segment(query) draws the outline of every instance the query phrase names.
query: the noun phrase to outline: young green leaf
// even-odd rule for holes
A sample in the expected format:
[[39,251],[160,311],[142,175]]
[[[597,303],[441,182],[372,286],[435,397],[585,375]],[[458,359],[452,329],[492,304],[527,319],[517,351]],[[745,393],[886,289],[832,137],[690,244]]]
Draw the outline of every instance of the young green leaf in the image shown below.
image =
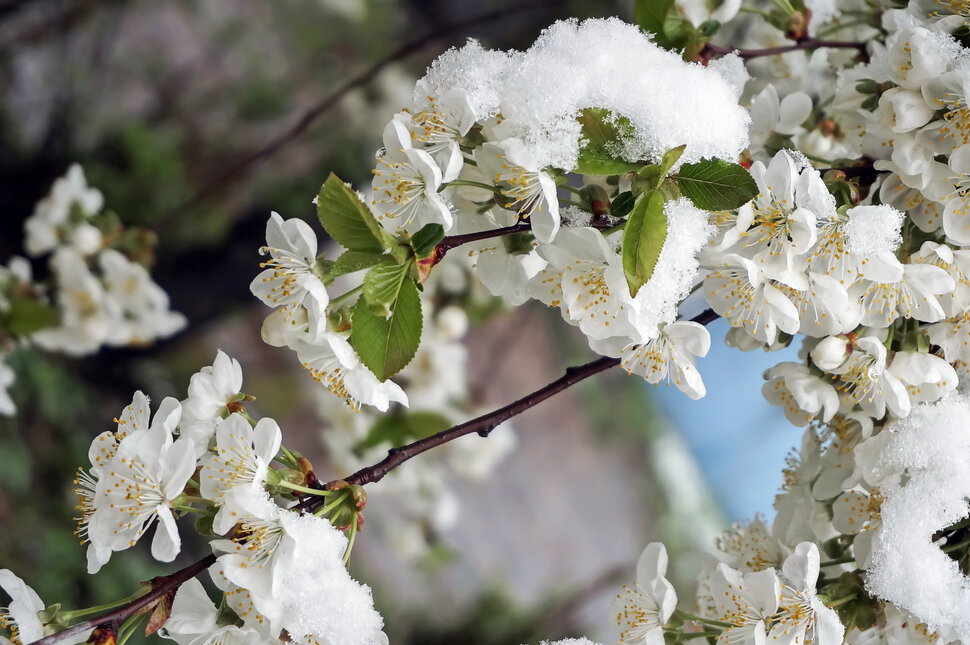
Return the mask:
[[639,170],[634,178],[634,184],[637,188],[636,192],[641,193],[658,188],[686,149],[686,145],[682,145],[669,150],[663,155],[659,164],[651,164],[643,167]]
[[388,317],[376,315],[365,298],[360,298],[354,308],[353,321],[350,340],[359,358],[379,379],[386,380],[406,366],[414,356],[420,342],[423,321],[419,294],[413,279],[404,279]]
[[388,256],[382,253],[347,250],[335,260],[328,260],[322,255],[317,258],[318,273],[327,285],[335,279],[340,276],[369,268],[386,260]]
[[57,309],[36,299],[21,295],[14,295],[10,300],[7,324],[10,332],[15,336],[25,336],[45,328],[57,325],[60,319],[60,315]]
[[629,216],[624,231],[622,241],[622,263],[631,296],[635,297],[640,288],[649,281],[664,244],[667,233],[667,220],[664,210],[665,202],[662,195],[657,191],[650,191],[640,196]]
[[318,194],[317,207],[318,217],[324,229],[337,242],[350,250],[381,253],[387,246],[385,238],[386,233],[377,221],[367,205],[363,203],[355,191],[331,172]]
[[601,108],[586,108],[580,112],[578,119],[582,127],[582,134],[586,142],[580,150],[575,172],[586,175],[616,175],[638,169],[641,165],[623,160],[616,155],[615,150],[621,139],[631,137],[634,131],[628,119]]
[[432,223],[424,226],[411,237],[411,245],[417,257],[422,258],[426,257],[431,254],[435,247],[444,237],[444,229],[442,225],[437,223]]
[[617,195],[612,201],[610,207],[610,215],[618,219],[626,217],[632,209],[635,203],[635,199],[632,192],[624,192]]
[[747,170],[742,166],[719,159],[704,159],[695,164],[683,164],[676,178],[681,191],[685,197],[689,198],[698,208],[711,211],[735,209],[745,204],[757,195],[758,191],[757,185]]
[[634,20],[639,27],[646,32],[654,35],[657,37],[663,37],[666,17],[673,6],[675,0],[636,0],[634,7]]
[[374,314],[385,317],[390,316],[403,284],[407,279],[410,268],[409,264],[395,264],[389,257],[387,262],[373,266],[366,275],[363,282],[363,296]]

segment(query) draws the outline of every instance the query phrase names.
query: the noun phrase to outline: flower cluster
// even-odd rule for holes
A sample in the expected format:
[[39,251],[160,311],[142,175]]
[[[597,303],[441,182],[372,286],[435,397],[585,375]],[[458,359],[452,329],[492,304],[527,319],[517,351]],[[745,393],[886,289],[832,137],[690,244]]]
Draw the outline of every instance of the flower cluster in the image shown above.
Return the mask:
[[[221,630],[246,642],[267,642],[285,631],[293,641],[365,644],[382,642],[382,620],[374,609],[369,589],[353,580],[345,568],[351,545],[336,524],[356,534],[363,493],[357,489],[321,490],[305,486],[312,471],[306,461],[283,447],[280,427],[269,417],[254,422],[243,406],[253,398],[243,393],[241,365],[220,351],[213,364],[192,376],[187,400],[164,399],[152,415],[147,397],[139,391],[117,420],[117,428],[98,435],[89,452],[91,467],[79,470],[75,483],[79,499],[78,536],[88,544],[88,571],[95,574],[115,552],[131,548],[153,524],[152,557],[170,563],[182,549],[177,518],[190,513],[208,518],[212,549],[218,556],[210,570],[214,584],[224,593],[224,603],[234,612],[232,620],[199,599],[206,593],[198,583],[180,588],[165,629],[172,638],[190,640],[204,633]],[[319,514],[300,513],[294,494],[320,497],[328,502]]]
[[30,263],[23,258],[13,257],[5,268],[0,265],[0,414],[11,415],[16,411],[5,390],[13,381],[12,370],[3,364],[3,358],[17,343],[33,345],[49,351],[78,356],[94,353],[104,346],[131,346],[144,345],[175,334],[186,325],[185,317],[171,310],[167,294],[151,277],[145,266],[131,258],[145,255],[150,249],[150,241],[138,230],[125,230],[114,213],[103,211],[103,197],[100,191],[87,185],[82,168],[74,163],[63,178],[56,180],[49,194],[37,204],[33,213],[25,222],[25,250],[32,257],[49,256],[50,277],[39,280],[32,275]]

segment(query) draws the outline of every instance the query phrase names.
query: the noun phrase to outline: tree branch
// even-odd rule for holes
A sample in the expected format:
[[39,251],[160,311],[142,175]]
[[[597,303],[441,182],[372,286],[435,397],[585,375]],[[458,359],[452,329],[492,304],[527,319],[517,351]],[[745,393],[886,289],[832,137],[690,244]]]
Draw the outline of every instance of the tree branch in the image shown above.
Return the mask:
[[[435,447],[469,434],[476,433],[485,438],[496,426],[589,377],[620,364],[621,358],[603,357],[580,366],[567,368],[565,374],[555,381],[501,408],[420,440],[388,450],[388,456],[376,464],[361,469],[342,480],[350,484],[362,485],[379,481],[391,470],[412,458]],[[690,320],[706,325],[718,318],[716,313],[709,309]],[[306,510],[312,510],[323,501],[318,497],[312,497],[301,502],[297,507]]]
[[844,41],[822,40],[809,38],[790,45],[769,48],[744,50],[720,46],[709,43],[705,44],[700,56],[702,59],[706,59],[704,54],[713,55],[724,55],[732,53],[737,53],[739,57],[745,60],[782,54],[794,51],[809,50],[823,48],[850,49],[856,49],[863,53],[866,52],[867,43],[855,41]]
[[510,16],[519,16],[524,11],[540,10],[560,5],[564,0],[545,0],[528,5],[514,4],[484,13],[466,20],[447,24],[432,31],[399,47],[361,72],[345,81],[326,97],[306,110],[295,123],[264,146],[248,154],[176,207],[160,217],[161,224],[165,224],[181,213],[198,205],[211,196],[223,190],[239,179],[252,167],[272,157],[286,145],[295,140],[321,116],[337,104],[349,93],[368,84],[386,67],[407,57],[435,41],[472,27],[500,20]]
[[[350,484],[362,485],[379,481],[391,470],[414,457],[435,447],[471,433],[486,437],[500,424],[585,379],[620,364],[621,358],[603,357],[580,366],[567,368],[565,374],[555,381],[499,409],[412,443],[389,450],[387,457],[376,464],[361,469],[343,480]],[[111,624],[116,625],[154,603],[165,594],[175,590],[185,582],[201,573],[216,561],[216,555],[210,554],[204,558],[165,577],[148,593],[127,604],[92,619],[75,624],[60,632],[42,638],[28,645],[51,645],[90,629]],[[324,501],[319,496],[303,499],[293,510],[312,511]],[[706,325],[718,318],[716,313],[708,309],[690,320]]]
[[66,629],[33,642],[33,645],[50,645],[66,639],[72,636],[96,627],[111,624],[118,624],[143,609],[150,606],[167,593],[176,589],[185,582],[201,573],[215,562],[217,558],[213,553],[204,558],[163,578],[161,583],[156,586],[148,593],[123,606],[105,613],[95,618],[81,622],[71,626]]

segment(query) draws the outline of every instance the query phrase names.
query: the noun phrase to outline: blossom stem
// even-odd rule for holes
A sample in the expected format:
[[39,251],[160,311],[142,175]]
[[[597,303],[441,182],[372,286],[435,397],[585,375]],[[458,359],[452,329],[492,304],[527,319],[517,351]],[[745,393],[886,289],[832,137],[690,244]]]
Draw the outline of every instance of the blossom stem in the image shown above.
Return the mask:
[[68,622],[81,617],[109,610],[123,605],[136,599],[148,591],[148,587],[139,587],[133,594],[112,602],[80,609],[60,612],[60,617],[64,620]]
[[281,478],[280,481],[275,485],[285,488],[307,494],[325,497],[332,495],[336,492],[334,491],[317,489],[296,484]]
[[729,628],[736,626],[731,623],[709,619],[694,615],[678,610],[674,613],[684,620],[700,624],[704,624],[713,626]]
[[343,562],[346,567],[348,565],[357,532],[358,520],[355,515],[351,521],[351,525],[349,531],[348,543],[343,558]]
[[719,631],[703,631],[701,632],[697,632],[683,633],[679,635],[679,640],[685,640],[698,638],[717,637],[722,633]]
[[557,187],[577,195],[582,196],[582,189],[577,188],[566,183],[557,185]]
[[946,545],[940,549],[945,553],[950,553],[958,550],[965,547],[970,546],[970,538],[951,545]]
[[830,608],[835,608],[843,605],[853,600],[858,596],[854,593],[849,595],[827,603],[825,604]]
[[348,494],[345,488],[345,491],[332,501],[325,506],[317,510],[314,514],[319,517],[325,515],[343,503],[346,499]]
[[466,180],[456,179],[446,184],[442,184],[438,191],[439,192],[443,191],[446,188],[453,186],[466,186],[475,187],[497,193],[501,190],[496,186],[491,185],[471,180]]
[[330,299],[330,303],[331,307],[353,296],[362,291],[364,285],[359,285],[344,293]]
[[280,447],[280,451],[283,455],[281,462],[295,469],[299,469],[298,461],[294,454],[281,444]]
[[130,616],[121,626],[118,630],[118,635],[116,641],[117,645],[124,645],[128,639],[132,636],[144,617],[145,617],[149,614],[138,614]]

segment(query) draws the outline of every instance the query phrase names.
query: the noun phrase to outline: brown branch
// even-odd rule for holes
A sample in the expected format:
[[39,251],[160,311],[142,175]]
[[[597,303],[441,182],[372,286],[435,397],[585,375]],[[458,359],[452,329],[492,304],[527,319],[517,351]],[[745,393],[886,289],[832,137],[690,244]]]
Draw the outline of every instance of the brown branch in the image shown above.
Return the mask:
[[[558,393],[587,378],[620,364],[621,358],[603,357],[580,366],[567,368],[565,374],[555,381],[501,408],[415,442],[390,449],[387,456],[376,464],[363,468],[342,480],[350,484],[362,485],[379,481],[391,470],[414,457],[440,445],[469,434],[476,433],[486,438],[493,429],[501,423],[525,411]],[[708,309],[690,320],[706,325],[718,318],[716,313]],[[301,510],[312,510],[323,502],[322,498],[314,496],[301,502],[298,506]],[[322,486],[325,490],[337,481]]]
[[211,196],[220,192],[242,177],[250,168],[272,157],[286,145],[295,140],[321,116],[337,104],[349,93],[368,84],[385,68],[409,56],[435,41],[472,27],[500,20],[510,16],[520,16],[522,12],[539,10],[560,5],[563,0],[545,0],[528,5],[514,4],[484,13],[466,20],[446,24],[402,45],[361,72],[345,81],[326,97],[305,111],[294,124],[264,146],[250,153],[230,167],[212,181],[195,192],[191,197],[160,217],[160,224],[167,223],[179,214],[198,205]]
[[867,43],[855,41],[842,41],[820,40],[810,38],[790,45],[769,48],[745,50],[720,46],[709,43],[705,44],[700,56],[703,61],[711,55],[724,55],[732,53],[737,53],[739,57],[745,60],[756,58],[783,54],[794,51],[810,50],[822,48],[855,49],[863,53],[866,52]]
[[153,588],[153,590],[127,604],[92,619],[86,620],[71,626],[66,629],[33,642],[33,645],[50,645],[66,639],[69,637],[99,626],[110,625],[116,625],[145,608],[150,606],[166,594],[176,589],[185,582],[201,573],[215,562],[217,558],[213,553],[204,558],[174,573],[162,578],[162,582]]

